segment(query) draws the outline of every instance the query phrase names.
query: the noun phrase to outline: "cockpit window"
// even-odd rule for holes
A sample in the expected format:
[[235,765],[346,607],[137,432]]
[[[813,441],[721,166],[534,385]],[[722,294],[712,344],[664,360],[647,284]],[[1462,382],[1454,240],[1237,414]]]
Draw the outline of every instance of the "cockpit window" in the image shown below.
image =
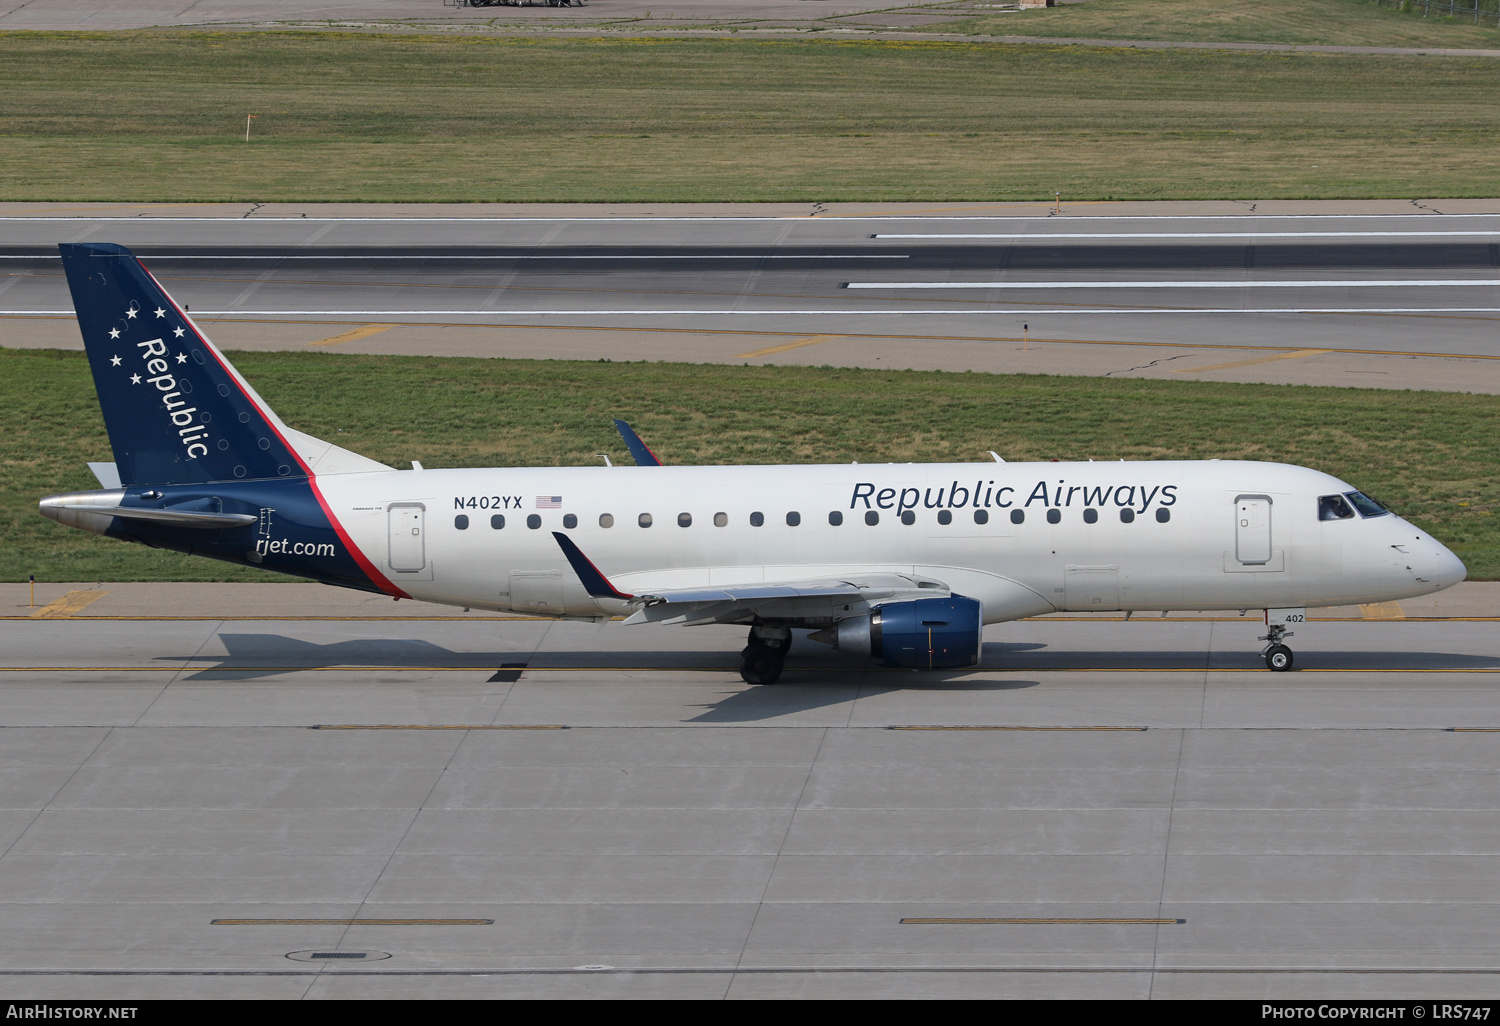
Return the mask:
[[1321,496],[1318,501],[1318,513],[1320,521],[1328,521],[1348,519],[1354,518],[1355,514],[1342,495],[1336,495]]
[[1343,494],[1363,518],[1377,517],[1389,514],[1387,509],[1377,501],[1358,491],[1353,491]]

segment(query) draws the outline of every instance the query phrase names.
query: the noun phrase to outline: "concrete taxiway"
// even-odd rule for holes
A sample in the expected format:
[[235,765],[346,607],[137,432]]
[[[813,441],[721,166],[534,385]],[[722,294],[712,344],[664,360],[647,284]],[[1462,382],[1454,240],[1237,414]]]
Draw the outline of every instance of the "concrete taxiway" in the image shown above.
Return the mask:
[[7,642],[1,655],[0,970],[12,991],[35,997],[788,996],[1483,997],[1500,978],[1500,938],[1493,925],[1500,860],[1500,658],[1493,649],[1500,585],[1470,583],[1422,602],[1327,611],[1297,632],[1298,671],[1272,675],[1257,663],[1254,616],[1052,617],[989,628],[982,668],[941,675],[882,670],[799,640],[782,684],[751,689],[734,674],[735,628],[658,629],[500,618],[303,585],[44,585],[31,609],[23,585],[0,588]]
[[1057,212],[1040,205],[897,206],[521,207],[130,207],[12,205],[0,210],[0,345],[78,347],[55,246],[58,241],[116,241],[132,247],[215,338],[227,348],[322,348],[382,353],[825,364],[1500,391],[1500,207],[1493,200],[1434,203],[1092,204]]

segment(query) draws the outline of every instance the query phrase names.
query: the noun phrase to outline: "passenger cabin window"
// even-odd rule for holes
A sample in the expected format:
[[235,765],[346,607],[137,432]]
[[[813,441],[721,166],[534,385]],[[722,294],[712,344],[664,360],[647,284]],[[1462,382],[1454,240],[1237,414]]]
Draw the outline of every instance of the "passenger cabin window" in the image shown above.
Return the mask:
[[563,516],[563,525],[565,528],[570,530],[576,528],[579,520],[575,514],[570,513]]
[[[602,528],[611,528],[614,524],[614,517],[608,513],[602,513],[599,518],[599,526]],[[502,522],[503,527],[503,518],[501,518]]]
[[901,512],[900,517],[901,522],[905,525],[910,526],[915,523],[916,516],[913,510],[906,510]]
[[722,528],[727,526],[728,522],[728,515],[724,512],[718,512],[714,514],[713,520],[714,526]]
[[466,530],[469,526],[469,516],[460,514],[455,516],[454,523],[455,528],[459,530]]
[[1335,494],[1318,498],[1318,517],[1320,521],[1329,521],[1351,519],[1355,517],[1355,513],[1343,496]]
[[684,528],[690,527],[692,523],[692,517],[690,513],[684,512],[678,515],[677,520],[678,526]]
[[843,522],[843,515],[841,511],[831,511],[828,515],[828,523],[832,526],[841,526]]
[[1120,508],[1119,515],[1122,523],[1132,523],[1135,518],[1135,513],[1133,509],[1129,507]]
[[535,513],[527,517],[527,527],[534,530],[540,528],[541,524],[541,517]]
[[1353,491],[1343,494],[1363,518],[1377,517],[1389,514],[1390,511],[1377,501],[1358,491]]
[[1171,515],[1170,509],[1163,507],[1159,507],[1155,513],[1156,520],[1160,523],[1165,523],[1169,522]]
[[799,512],[791,511],[786,514],[785,521],[788,526],[799,526],[801,520]]
[[653,520],[651,513],[641,513],[638,517],[638,523],[641,528],[648,528],[652,526]]
[[1048,508],[1046,515],[1047,523],[1054,524],[1060,523],[1061,517],[1061,513],[1059,509],[1053,508]]
[[945,526],[951,524],[952,520],[952,512],[946,508],[938,512],[937,517],[938,523]]
[[751,526],[756,527],[764,526],[764,513],[757,511],[750,513],[749,522]]
[[973,514],[973,519],[976,524],[985,524],[988,522],[989,516],[988,512],[983,509],[976,509]]
[[879,512],[873,511],[867,511],[864,518],[867,525],[872,526],[878,525],[879,521]]
[[490,516],[490,526],[495,530],[502,530],[505,526],[505,516],[498,514]]
[[1023,510],[1017,509],[1013,509],[1010,513],[1010,519],[1013,524],[1020,524],[1024,522],[1025,518],[1025,514]]
[[1085,508],[1083,512],[1083,518],[1085,523],[1092,524],[1098,522],[1098,513],[1096,509],[1090,508]]

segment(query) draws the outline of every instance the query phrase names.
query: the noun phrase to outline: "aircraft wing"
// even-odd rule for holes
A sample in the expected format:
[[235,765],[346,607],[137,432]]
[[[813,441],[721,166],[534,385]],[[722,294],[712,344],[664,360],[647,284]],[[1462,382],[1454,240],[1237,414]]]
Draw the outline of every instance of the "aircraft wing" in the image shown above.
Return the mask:
[[565,534],[554,532],[554,536],[590,596],[623,601],[638,608],[624,621],[628,625],[647,623],[695,625],[719,622],[732,623],[754,618],[765,620],[834,620],[863,613],[879,602],[946,596],[951,592],[945,583],[913,575],[889,573],[852,574],[848,576],[687,589],[666,589],[636,595],[617,590]]
[[623,420],[615,419],[614,424],[631,454],[633,459],[637,466],[663,466],[662,462],[640,438],[638,434]]

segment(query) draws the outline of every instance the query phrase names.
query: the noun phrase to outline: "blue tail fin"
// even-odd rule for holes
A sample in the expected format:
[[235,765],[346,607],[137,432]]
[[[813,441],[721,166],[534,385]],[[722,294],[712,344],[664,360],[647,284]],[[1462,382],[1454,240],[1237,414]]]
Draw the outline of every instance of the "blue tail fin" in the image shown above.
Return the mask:
[[80,243],[59,248],[122,484],[180,484],[307,475],[310,470],[284,435],[285,427],[130,251],[116,244]]

